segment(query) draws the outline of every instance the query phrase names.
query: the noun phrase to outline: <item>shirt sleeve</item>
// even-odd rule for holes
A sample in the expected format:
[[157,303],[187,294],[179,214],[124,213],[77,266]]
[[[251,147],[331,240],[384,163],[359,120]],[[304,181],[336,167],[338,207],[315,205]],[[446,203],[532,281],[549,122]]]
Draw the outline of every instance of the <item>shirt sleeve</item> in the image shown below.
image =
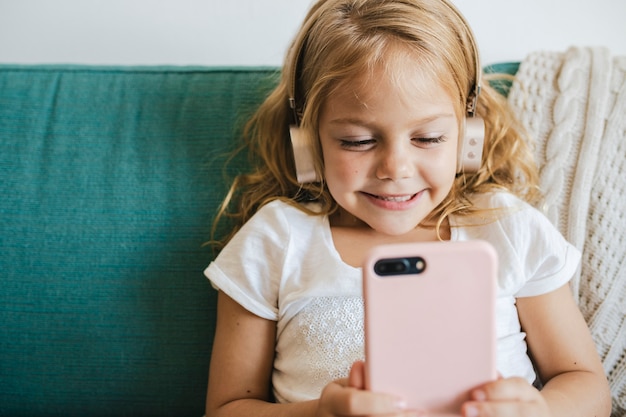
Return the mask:
[[512,194],[504,192],[498,192],[475,196],[474,203],[485,216],[481,227],[470,226],[463,228],[465,238],[484,239],[492,243],[498,252],[499,262],[499,285],[501,293],[515,297],[526,297],[542,295],[553,291],[569,282],[575,274],[579,265],[581,254],[574,246],[570,244],[542,212]]
[[580,252],[573,246],[563,239],[564,245],[558,257],[554,255],[547,257],[543,257],[542,262],[537,266],[539,267],[531,278],[516,294],[517,297],[527,297],[541,295],[553,291],[569,282],[576,272],[579,264],[580,257]]
[[524,266],[526,280],[514,296],[518,297],[527,297],[540,295],[553,291],[569,282],[576,272],[580,262],[581,254],[573,245],[569,243],[552,223],[540,211],[528,205],[519,214],[520,219],[511,219],[516,223],[512,226],[517,237],[517,249],[521,264]]
[[246,223],[223,249],[217,257],[204,271],[206,277],[210,280],[213,287],[222,291],[252,313],[263,318],[276,321],[278,317],[278,290],[281,281],[287,244],[289,239],[289,227],[281,213],[278,205],[270,203],[262,208]]

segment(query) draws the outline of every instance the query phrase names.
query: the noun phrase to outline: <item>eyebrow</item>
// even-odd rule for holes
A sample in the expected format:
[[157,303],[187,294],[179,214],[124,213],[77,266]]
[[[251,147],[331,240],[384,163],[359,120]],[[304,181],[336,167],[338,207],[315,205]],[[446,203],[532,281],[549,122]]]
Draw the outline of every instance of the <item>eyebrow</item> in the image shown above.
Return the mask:
[[[331,124],[351,124],[356,125],[367,126],[371,124],[364,120],[357,117],[341,117],[332,119],[328,122]],[[413,121],[418,124],[425,124],[440,119],[450,118],[454,118],[456,116],[452,113],[439,113],[431,115]]]

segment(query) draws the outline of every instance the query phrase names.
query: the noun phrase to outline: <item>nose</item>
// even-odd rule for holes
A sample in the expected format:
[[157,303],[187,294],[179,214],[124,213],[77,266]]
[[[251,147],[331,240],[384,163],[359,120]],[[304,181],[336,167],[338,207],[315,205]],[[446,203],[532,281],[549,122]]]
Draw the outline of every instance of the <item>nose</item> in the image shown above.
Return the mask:
[[411,150],[399,145],[395,144],[387,146],[380,150],[380,154],[376,169],[376,178],[383,180],[391,180],[396,181],[413,176],[415,172],[415,160],[413,162]]

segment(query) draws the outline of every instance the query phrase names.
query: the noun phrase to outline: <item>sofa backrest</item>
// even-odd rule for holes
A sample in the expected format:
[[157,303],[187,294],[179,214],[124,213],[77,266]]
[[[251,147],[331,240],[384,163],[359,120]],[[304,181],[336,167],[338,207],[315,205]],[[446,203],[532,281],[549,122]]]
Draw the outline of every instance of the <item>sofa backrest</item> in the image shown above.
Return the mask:
[[[203,414],[208,368],[214,325],[215,294],[201,272],[212,259],[211,250],[202,244],[210,238],[211,220],[226,188],[224,161],[233,143],[239,121],[246,117],[276,82],[276,71],[271,68],[104,68],[73,66],[1,66],[0,76],[0,415],[21,416],[198,416]],[[230,173],[239,168],[235,162]]]

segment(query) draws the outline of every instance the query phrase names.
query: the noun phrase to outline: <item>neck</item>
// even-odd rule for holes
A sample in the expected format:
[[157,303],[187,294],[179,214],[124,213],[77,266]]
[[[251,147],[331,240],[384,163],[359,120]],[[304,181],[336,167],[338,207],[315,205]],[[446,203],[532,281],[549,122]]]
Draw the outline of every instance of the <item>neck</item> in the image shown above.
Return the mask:
[[425,226],[425,227],[419,225],[410,232],[400,235],[391,235],[382,233],[373,229],[354,216],[348,217],[344,216],[341,222],[331,221],[331,231],[333,242],[335,249],[345,263],[355,267],[360,267],[364,260],[362,256],[375,246],[386,244],[446,240],[450,240],[451,236],[449,224],[446,222],[440,227],[438,236],[436,227]]

